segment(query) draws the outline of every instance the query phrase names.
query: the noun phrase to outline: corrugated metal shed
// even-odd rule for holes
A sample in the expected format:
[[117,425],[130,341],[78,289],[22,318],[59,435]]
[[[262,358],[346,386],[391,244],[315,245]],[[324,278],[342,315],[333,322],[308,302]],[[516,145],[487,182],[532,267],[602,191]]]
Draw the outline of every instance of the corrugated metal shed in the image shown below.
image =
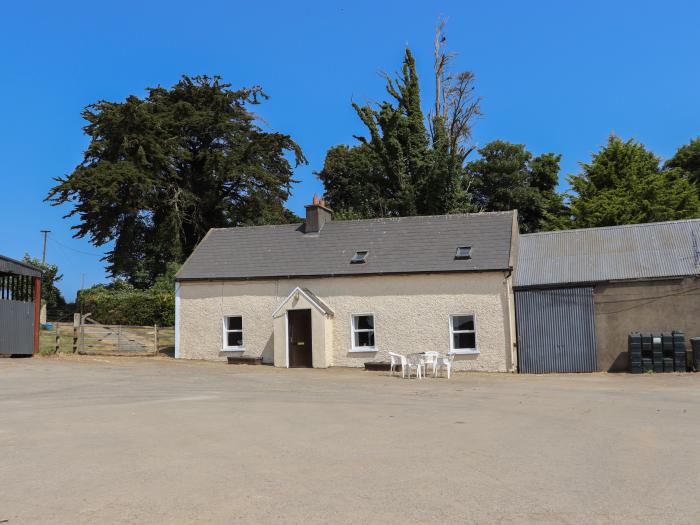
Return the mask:
[[35,266],[0,255],[0,354],[21,355],[31,355],[38,349],[40,294],[39,280],[41,276],[41,270]]
[[4,256],[0,255],[0,272],[35,277],[41,277],[41,270],[35,266]]
[[515,273],[514,286],[520,287],[563,285],[637,279],[651,279],[690,276],[700,274],[700,220],[677,221],[551,232],[521,235],[518,262]]
[[[180,281],[204,279],[251,279],[255,278],[413,273],[508,270],[511,264],[511,246],[513,241],[515,212],[486,213],[327,222],[319,233],[304,233],[303,224],[212,229],[202,241],[175,277]],[[357,250],[368,250],[367,263],[351,265],[350,261]],[[457,246],[472,246],[471,259],[455,259]]]

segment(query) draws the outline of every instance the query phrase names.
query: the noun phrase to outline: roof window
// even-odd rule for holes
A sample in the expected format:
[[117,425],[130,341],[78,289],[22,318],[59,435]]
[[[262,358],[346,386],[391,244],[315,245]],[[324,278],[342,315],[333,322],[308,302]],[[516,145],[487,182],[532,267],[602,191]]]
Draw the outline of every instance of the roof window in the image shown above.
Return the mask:
[[471,255],[472,247],[470,246],[461,246],[456,248],[455,259],[471,259]]
[[368,251],[366,250],[359,250],[361,251],[356,251],[350,262],[352,264],[364,264],[366,261],[368,255]]

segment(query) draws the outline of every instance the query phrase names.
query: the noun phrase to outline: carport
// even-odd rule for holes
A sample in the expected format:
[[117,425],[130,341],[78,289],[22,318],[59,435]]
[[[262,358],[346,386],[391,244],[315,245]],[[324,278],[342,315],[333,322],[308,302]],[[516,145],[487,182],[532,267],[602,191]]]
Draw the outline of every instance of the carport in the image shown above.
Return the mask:
[[19,355],[32,355],[38,351],[39,339],[39,321],[41,278],[41,270],[34,266],[0,255],[0,354]]

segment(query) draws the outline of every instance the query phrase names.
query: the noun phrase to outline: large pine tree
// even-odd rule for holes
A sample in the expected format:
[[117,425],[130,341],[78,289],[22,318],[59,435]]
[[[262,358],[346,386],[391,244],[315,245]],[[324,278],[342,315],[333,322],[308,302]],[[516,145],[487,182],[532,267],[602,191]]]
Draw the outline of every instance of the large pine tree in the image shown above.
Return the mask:
[[503,141],[494,141],[478,150],[480,158],[466,165],[471,177],[474,197],[474,202],[480,210],[501,211],[517,209],[519,213],[520,231],[524,233],[563,228],[568,222],[568,211],[563,202],[563,196],[556,191],[559,180],[559,163],[562,156],[548,153],[535,157],[521,144],[514,144]]
[[700,201],[696,187],[691,183],[686,172],[678,168],[662,168],[659,158],[635,140],[625,141],[611,134],[606,145],[594,155],[590,163],[581,163],[582,172],[568,178],[575,193],[570,200],[571,211],[575,227],[594,227],[693,218],[700,216]]
[[114,246],[107,254],[108,268],[113,277],[122,277],[138,287],[146,287],[173,262],[183,262],[210,228],[285,222],[295,219],[284,207],[292,182],[292,168],[286,154],[291,153],[297,164],[306,161],[300,148],[288,135],[261,130],[248,108],[267,97],[259,87],[234,90],[218,77],[184,77],[171,88],[150,88],[146,98],[131,96],[123,102],[100,101],[87,107],[82,115],[88,123],[83,130],[91,139],[82,161],[69,176],[57,178],[47,198],[54,205],[69,204],[73,207],[66,216],[77,216],[76,237],[88,237],[98,246],[114,241]]
[[676,168],[685,172],[688,178],[696,187],[700,196],[700,136],[679,148],[672,158],[668,160],[665,166],[671,169]]
[[[414,58],[410,50],[406,49],[401,73],[396,79],[386,75],[386,90],[391,99],[376,106],[352,104],[367,129],[368,136],[356,137],[361,144],[355,146],[337,145],[328,151],[323,169],[317,174],[324,184],[328,202],[341,216],[356,217],[370,217],[438,214],[471,210],[468,193],[462,189],[467,187],[463,163],[467,153],[462,151],[458,142],[465,132],[444,115],[433,116],[431,130],[427,128],[425,115],[422,109],[420,87]],[[463,93],[460,103],[468,102],[467,94]],[[473,77],[463,77],[463,81],[471,82]]]

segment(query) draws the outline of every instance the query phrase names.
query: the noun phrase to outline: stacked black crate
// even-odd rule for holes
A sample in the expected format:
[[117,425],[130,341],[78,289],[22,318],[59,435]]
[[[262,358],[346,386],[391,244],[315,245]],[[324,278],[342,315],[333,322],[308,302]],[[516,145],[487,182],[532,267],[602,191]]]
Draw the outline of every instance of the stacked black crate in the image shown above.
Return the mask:
[[672,332],[663,332],[661,335],[662,339],[663,359],[663,372],[673,372],[675,368],[674,367],[673,340],[673,336]]
[[673,346],[675,370],[678,371],[685,372],[687,369],[687,359],[686,355],[685,346],[684,333],[681,331],[674,331],[672,335],[673,335]]
[[654,372],[658,373],[662,373],[664,370],[663,360],[662,339],[662,333],[652,333],[652,350],[653,366]]
[[630,373],[642,373],[642,343],[641,334],[638,332],[631,332],[628,337],[628,347],[630,363]]
[[642,349],[642,370],[645,372],[653,371],[654,367],[653,366],[652,341],[652,334],[648,332],[641,333]]

